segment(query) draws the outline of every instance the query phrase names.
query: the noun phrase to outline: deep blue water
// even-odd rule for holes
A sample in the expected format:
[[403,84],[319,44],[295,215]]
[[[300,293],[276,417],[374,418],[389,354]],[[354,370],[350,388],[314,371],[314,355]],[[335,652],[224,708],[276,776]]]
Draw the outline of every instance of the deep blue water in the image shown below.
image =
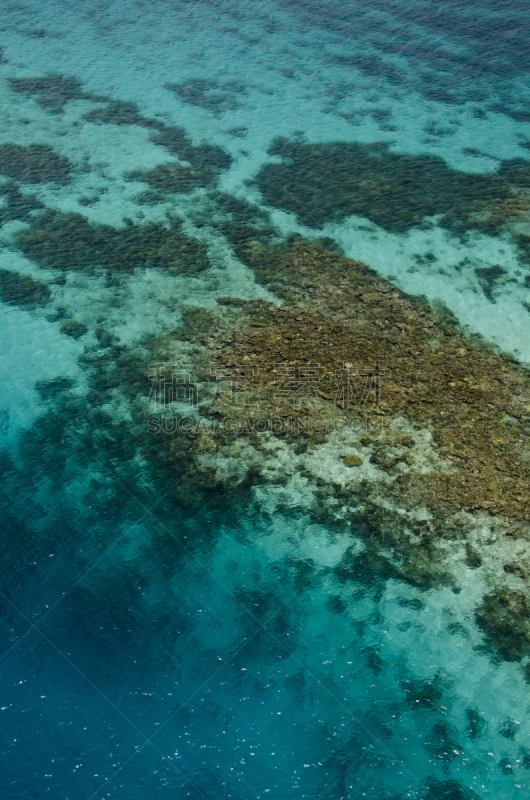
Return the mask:
[[[525,2],[486,0],[479,3],[353,2],[202,3],[157,1],[149,4],[109,2],[4,3],[0,21],[1,143],[52,145],[76,166],[69,185],[12,180],[50,209],[81,214],[95,224],[156,223],[174,211],[208,247],[213,271],[176,278],[155,270],[110,276],[102,271],[49,267],[21,253],[15,235],[36,217],[2,217],[0,268],[31,276],[51,287],[48,305],[22,304],[4,295],[0,396],[1,472],[0,798],[76,800],[152,798],[358,800],[502,800],[525,795],[530,767],[529,691],[519,664],[503,662],[485,643],[473,614],[484,587],[470,574],[466,590],[408,585],[365,554],[361,531],[323,524],[298,497],[276,503],[275,485],[224,502],[218,495],[198,506],[181,504],[174,491],[181,477],[147,455],[129,411],[128,370],[151,341],[178,326],[182,304],[209,306],[220,296],[259,297],[251,272],[238,263],[212,222],[212,200],[203,189],[167,203],[136,200],[140,189],[126,174],[167,160],[148,139],[149,128],[123,122],[99,126],[83,120],[93,101],[80,97],[38,103],[39,95],[16,93],[10,80],[56,74],[75,76],[88,92],[138,104],[142,115],[183,127],[195,143],[213,143],[231,152],[234,166],[221,180],[221,191],[260,202],[251,182],[276,134],[312,141],[396,141],[404,152],[437,154],[467,171],[491,171],[507,158],[528,158],[530,137],[530,23]],[[484,239],[456,242],[439,229],[395,237],[374,232],[362,220],[343,230],[342,244],[403,287],[441,296],[478,333],[487,327],[500,346],[517,353],[528,327],[523,267],[509,242]],[[229,99],[208,109],[163,87],[169,82],[216,78]],[[485,298],[467,265],[479,268],[506,259],[496,304]],[[402,266],[414,248],[437,252],[437,265]],[[394,128],[379,130],[366,111],[392,108]],[[295,219],[277,212],[274,222],[283,234],[299,229]],[[420,123],[442,130],[426,141]],[[74,336],[64,328],[66,319],[82,326]],[[80,241],[68,244],[74,262]],[[118,381],[112,364],[122,358]],[[480,156],[465,151],[476,143]]]

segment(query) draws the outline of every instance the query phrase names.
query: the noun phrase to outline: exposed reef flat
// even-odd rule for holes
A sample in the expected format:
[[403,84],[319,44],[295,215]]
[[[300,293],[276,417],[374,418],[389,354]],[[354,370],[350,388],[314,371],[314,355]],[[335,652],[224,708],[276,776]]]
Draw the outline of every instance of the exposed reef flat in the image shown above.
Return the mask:
[[218,315],[190,308],[187,329],[156,344],[156,360],[180,360],[182,352],[198,368],[188,387],[198,386],[197,412],[182,410],[179,426],[167,438],[172,456],[183,473],[178,496],[188,499],[199,484],[206,492],[248,489],[273,494],[287,503],[294,497],[327,519],[365,526],[368,550],[385,562],[388,572],[425,586],[447,580],[457,588],[469,568],[480,570],[486,596],[477,618],[505,657],[515,659],[530,653],[530,475],[530,374],[514,360],[466,337],[447,310],[430,308],[419,299],[408,297],[364,265],[331,253],[312,243],[300,241],[285,245],[246,244],[245,260],[253,267],[257,279],[284,300],[280,304],[222,299]]

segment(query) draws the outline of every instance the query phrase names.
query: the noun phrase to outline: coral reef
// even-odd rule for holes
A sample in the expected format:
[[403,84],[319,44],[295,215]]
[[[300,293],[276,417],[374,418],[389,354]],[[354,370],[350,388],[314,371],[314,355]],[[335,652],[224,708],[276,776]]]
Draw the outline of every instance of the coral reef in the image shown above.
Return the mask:
[[162,146],[181,160],[187,162],[190,166],[173,163],[162,164],[149,171],[133,171],[127,176],[131,179],[144,181],[156,191],[167,193],[188,193],[199,187],[209,187],[213,185],[219,176],[219,172],[228,168],[232,162],[231,156],[221,148],[207,143],[193,145],[182,128],[162,126],[160,132],[150,137],[154,144]]
[[[456,582],[455,563],[479,572],[504,595],[530,598],[530,452],[527,445],[530,420],[530,375],[513,360],[465,337],[449,311],[427,307],[421,300],[408,297],[365,266],[304,241],[268,246],[247,240],[241,247],[258,280],[286,301],[282,304],[221,298],[217,315],[202,309],[188,309],[184,327],[153,346],[151,361],[172,362],[179,352],[196,367],[186,392],[197,386],[200,397],[197,410],[181,408],[176,417],[154,424],[152,431],[181,477],[177,492],[180,501],[200,500],[199,487],[209,495],[247,492],[252,487],[275,486],[288,497],[298,496],[326,521],[347,521],[366,532],[366,549],[361,559],[370,558],[384,572],[422,586]],[[530,647],[530,628],[526,623],[506,629],[494,600],[485,601],[478,618],[485,633],[501,654],[509,653],[501,638],[507,635],[518,658]],[[346,581],[364,568],[349,560],[341,567]],[[524,622],[527,599],[507,604]],[[445,750],[440,733],[440,753]]]
[[0,173],[8,177],[24,183],[64,182],[68,179],[72,166],[67,158],[58,154],[49,145],[30,145],[25,147],[17,144],[0,144]]
[[84,324],[73,320],[69,320],[62,324],[60,331],[65,334],[75,339],[78,339],[86,333],[88,329]]
[[270,163],[263,166],[257,176],[257,184],[267,203],[295,213],[303,224],[315,227],[355,214],[366,217],[390,232],[401,233],[421,223],[424,217],[442,214],[442,224],[458,229],[477,228],[486,232],[497,232],[508,217],[523,206],[527,209],[526,190],[530,184],[530,163],[520,159],[503,162],[497,172],[492,174],[469,174],[450,168],[441,158],[434,156],[411,156],[392,152],[388,144],[336,143],[308,144],[278,138],[269,149],[270,154],[284,158],[283,163]]
[[478,624],[488,633],[505,659],[510,661],[517,660],[530,653],[530,609],[528,600],[524,593],[500,588],[485,597],[476,614]]
[[51,292],[45,284],[35,281],[31,277],[0,268],[0,297],[4,303],[12,303],[24,307],[32,307],[45,304],[49,301]]
[[223,148],[207,143],[203,143],[195,146],[182,128],[165,126],[161,128],[160,132],[150,137],[152,142],[165,148],[180,159],[189,162],[194,168],[204,168],[208,167],[221,170],[227,169],[232,162],[232,158]]
[[319,394],[332,401],[337,374],[348,362],[365,368],[379,363],[386,372],[378,408],[385,416],[401,415],[417,424],[431,424],[435,443],[458,467],[453,474],[422,479],[426,490],[439,503],[470,509],[482,508],[521,519],[530,519],[530,470],[526,442],[530,417],[530,385],[527,372],[509,359],[467,342],[449,313],[433,311],[417,301],[407,298],[364,266],[302,242],[287,247],[267,248],[249,246],[247,256],[261,282],[284,285],[283,297],[290,291],[296,306],[270,309],[261,318],[253,317],[253,330],[233,339],[232,348],[240,358],[262,366],[260,381],[272,380],[274,361],[314,363]]
[[181,83],[166,82],[165,87],[171,91],[182,101],[191,105],[197,106],[211,112],[216,116],[219,116],[227,111],[238,109],[241,105],[237,98],[237,94],[245,94],[246,90],[243,85],[233,81],[221,83],[210,79],[196,78],[191,78]]
[[40,266],[48,268],[90,270],[99,265],[111,270],[127,271],[137,267],[160,268],[175,274],[193,274],[208,268],[209,264],[204,245],[183,233],[179,225],[174,221],[169,228],[157,223],[142,225],[131,224],[120,230],[104,225],[92,225],[82,214],[57,212],[49,210],[34,220],[33,225],[17,234],[17,244],[27,257],[36,261]]
[[149,171],[136,170],[129,173],[126,177],[132,180],[142,181],[148,184],[153,190],[165,193],[188,193],[199,187],[210,187],[216,180],[219,174],[209,167],[188,167],[174,163],[161,164]]
[[83,119],[93,122],[99,122],[108,124],[125,125],[137,125],[142,127],[158,129],[163,128],[163,124],[153,119],[147,118],[141,115],[138,107],[135,103],[122,101],[109,100],[104,108],[94,109],[83,116]]
[[34,97],[42,108],[54,114],[62,113],[66,104],[73,101],[86,99],[90,100],[97,99],[94,95],[85,92],[79,80],[75,77],[58,74],[50,74],[43,77],[25,78],[13,78],[9,80],[10,88],[17,93]]
[[21,193],[18,187],[14,184],[5,184],[0,186],[0,197],[4,200],[4,204],[0,209],[0,225],[13,220],[18,220],[26,222],[32,221],[32,211],[44,209],[44,205],[33,195]]

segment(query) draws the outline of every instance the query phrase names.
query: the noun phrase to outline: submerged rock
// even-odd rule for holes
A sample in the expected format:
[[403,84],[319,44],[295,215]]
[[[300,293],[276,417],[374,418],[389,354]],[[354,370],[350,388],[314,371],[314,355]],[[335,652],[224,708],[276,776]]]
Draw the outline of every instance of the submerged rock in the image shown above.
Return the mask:
[[61,326],[60,331],[65,334],[75,339],[78,339],[86,333],[88,329],[84,324],[74,320],[68,320]]
[[477,611],[477,622],[492,639],[504,658],[510,661],[518,660],[525,655],[530,654],[530,607],[527,597],[521,592],[498,589],[487,596]]
[[343,455],[342,459],[344,463],[347,467],[358,467],[362,465],[362,459],[353,454]]

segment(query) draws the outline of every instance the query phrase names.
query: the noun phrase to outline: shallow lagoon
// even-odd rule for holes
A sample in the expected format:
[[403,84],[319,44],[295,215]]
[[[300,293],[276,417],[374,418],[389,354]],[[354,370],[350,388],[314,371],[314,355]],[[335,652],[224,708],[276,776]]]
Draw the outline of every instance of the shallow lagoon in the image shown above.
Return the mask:
[[[4,154],[0,268],[26,277],[15,285],[2,281],[3,376],[0,402],[3,538],[2,797],[165,797],[242,798],[280,797],[459,800],[514,797],[527,784],[530,750],[526,662],[504,662],[476,625],[475,610],[487,588],[475,563],[459,577],[465,589],[404,583],[372,549],[364,531],[323,520],[303,487],[286,492],[281,482],[260,484],[224,501],[219,491],[198,506],[175,495],[180,476],[149,446],[135,410],[149,390],[145,367],[154,342],[180,325],[202,324],[196,310],[216,311],[219,298],[284,301],[260,284],[238,253],[249,236],[267,241],[295,234],[321,240],[364,262],[402,289],[448,307],[463,325],[527,364],[529,312],[527,187],[520,176],[491,201],[517,197],[502,219],[447,224],[447,203],[418,205],[416,225],[381,225],[381,211],[319,220],[314,227],[292,207],[260,193],[259,175],[282,165],[273,143],[280,135],[298,146],[387,142],[393,155],[440,157],[450,174],[492,176],[507,162],[528,162],[530,135],[525,7],[483,4],[474,16],[450,2],[434,17],[410,4],[252,4],[84,3],[81,8],[60,2],[6,6],[2,24],[0,155]],[[373,199],[378,176],[364,174],[365,196]],[[307,163],[307,183],[318,177]]]

